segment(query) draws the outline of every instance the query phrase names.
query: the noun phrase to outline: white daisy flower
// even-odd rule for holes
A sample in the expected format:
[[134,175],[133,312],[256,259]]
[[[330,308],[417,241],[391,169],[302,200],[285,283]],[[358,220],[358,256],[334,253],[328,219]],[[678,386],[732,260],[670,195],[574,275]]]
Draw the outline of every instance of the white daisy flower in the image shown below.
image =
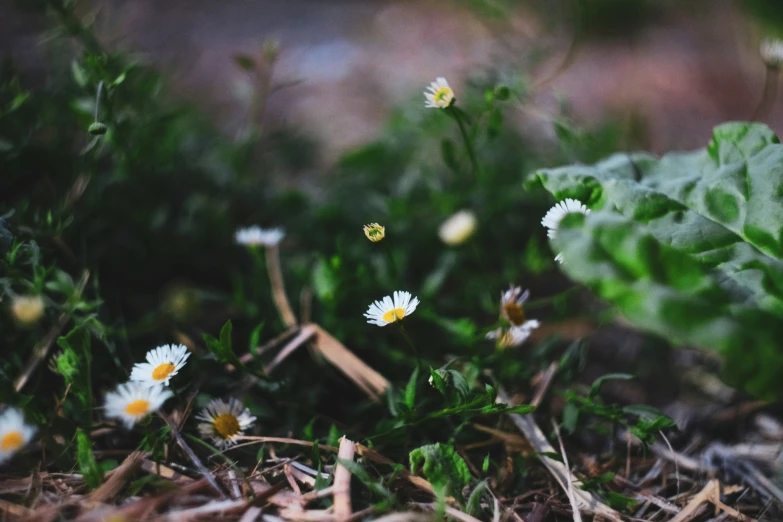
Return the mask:
[[521,326],[525,321],[525,314],[523,308],[524,302],[528,299],[530,294],[529,290],[522,291],[522,287],[511,285],[509,289],[501,294],[500,306],[501,314],[508,322],[515,326]]
[[534,319],[526,321],[519,326],[513,326],[508,329],[499,328],[495,330],[491,331],[486,334],[486,339],[497,341],[497,345],[502,348],[514,347],[523,344],[530,336],[533,330],[540,326],[540,322]]
[[183,345],[164,345],[149,351],[146,356],[147,362],[135,364],[131,373],[130,380],[141,383],[147,386],[153,386],[159,383],[168,386],[170,380],[185,364],[190,354],[187,348]]
[[219,399],[214,399],[207,404],[196,418],[205,422],[199,424],[198,428],[202,438],[210,438],[218,448],[224,449],[236,443],[236,439],[244,434],[244,430],[248,429],[254,424],[256,417],[251,415],[249,409],[244,407],[240,401],[231,397],[227,403]]
[[363,227],[363,231],[368,239],[373,242],[378,242],[385,238],[385,228],[377,223],[371,223]]
[[22,412],[18,409],[8,407],[0,416],[0,465],[9,459],[30,441],[35,433],[35,428],[26,424]]
[[783,40],[768,37],[762,40],[760,46],[760,54],[765,64],[770,67],[777,68],[783,65]]
[[118,386],[115,391],[107,393],[104,408],[106,412],[106,417],[119,419],[129,430],[137,422],[160,408],[167,399],[174,394],[159,383],[152,386],[134,382],[128,382]]
[[[563,201],[558,203],[549,210],[540,223],[548,229],[547,235],[551,239],[555,238],[560,224],[563,218],[570,213],[581,213],[585,215],[590,215],[590,210],[578,200],[569,198]],[[558,253],[554,260],[562,264],[563,260],[562,253]]]
[[284,238],[285,234],[283,228],[264,229],[258,226],[238,229],[235,234],[235,241],[240,244],[253,246],[262,245],[267,247],[276,246]]
[[439,228],[439,236],[442,241],[448,245],[455,246],[464,242],[473,235],[477,227],[477,219],[474,213],[468,210],[462,210],[449,217]]
[[376,301],[369,306],[368,311],[363,315],[368,319],[368,323],[383,326],[400,320],[414,312],[419,302],[418,298],[414,297],[407,291],[394,291],[393,298],[390,296],[385,296],[382,301]]
[[426,100],[425,107],[430,108],[446,108],[451,104],[454,99],[454,93],[445,78],[439,76],[436,81],[432,82],[428,88],[424,93]]

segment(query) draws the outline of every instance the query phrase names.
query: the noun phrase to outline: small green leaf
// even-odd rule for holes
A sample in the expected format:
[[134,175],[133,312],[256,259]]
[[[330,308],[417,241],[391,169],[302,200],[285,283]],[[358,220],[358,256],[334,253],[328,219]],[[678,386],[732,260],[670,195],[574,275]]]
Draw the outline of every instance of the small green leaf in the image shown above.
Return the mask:
[[80,428],[77,431],[77,459],[81,472],[84,477],[86,482],[91,489],[97,488],[102,482],[103,476],[92,451],[92,443],[88,434]]
[[77,84],[78,85],[83,88],[88,85],[89,81],[87,73],[80,65],[75,59],[71,65],[72,74]]
[[602,376],[596,379],[591,386],[588,396],[593,398],[599,394],[601,386],[607,381],[610,380],[629,380],[634,379],[633,375],[622,373],[611,373]]
[[232,324],[230,320],[223,325],[220,334],[220,339],[217,339],[207,334],[203,334],[203,338],[209,351],[221,362],[226,364],[230,364],[238,368],[243,368],[244,366],[232,350],[231,341]]
[[412,373],[410,378],[405,389],[404,396],[404,403],[410,410],[414,410],[415,403],[417,384],[418,379],[419,375],[419,368],[417,365]]

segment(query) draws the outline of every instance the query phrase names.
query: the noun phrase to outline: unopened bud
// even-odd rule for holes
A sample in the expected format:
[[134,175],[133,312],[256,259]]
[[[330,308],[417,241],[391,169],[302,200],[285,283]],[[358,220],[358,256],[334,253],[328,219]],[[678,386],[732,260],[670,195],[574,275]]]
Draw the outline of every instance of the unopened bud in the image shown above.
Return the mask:
[[767,67],[778,69],[783,63],[783,40],[776,38],[768,38],[763,39],[760,45],[760,54]]
[[95,136],[104,135],[107,131],[107,126],[102,123],[98,122],[94,122],[89,126],[88,131],[90,134]]
[[39,296],[19,296],[14,299],[11,308],[14,318],[21,324],[27,326],[31,326],[37,323],[42,317],[44,312],[45,306],[43,299]]
[[439,228],[439,235],[442,241],[448,245],[456,246],[463,243],[473,235],[477,227],[477,220],[475,214],[468,210],[463,210],[456,213],[446,220]]
[[385,236],[385,228],[377,223],[372,223],[364,226],[363,229],[365,234],[368,239],[373,242],[378,242],[382,240]]

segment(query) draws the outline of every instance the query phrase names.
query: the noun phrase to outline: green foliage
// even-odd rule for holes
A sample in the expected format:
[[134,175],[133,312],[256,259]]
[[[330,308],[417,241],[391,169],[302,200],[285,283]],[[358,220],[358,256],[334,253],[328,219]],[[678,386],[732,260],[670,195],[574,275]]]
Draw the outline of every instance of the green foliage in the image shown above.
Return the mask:
[[638,405],[622,406],[615,404],[606,404],[599,395],[601,385],[608,380],[615,379],[625,380],[633,377],[625,374],[607,374],[596,379],[593,383],[587,396],[583,396],[571,389],[567,390],[565,395],[567,403],[563,413],[562,426],[570,433],[575,433],[580,417],[591,416],[596,416],[609,421],[613,425],[620,425],[625,427],[645,445],[651,444],[662,429],[675,427],[674,421],[655,408]]
[[452,495],[459,500],[463,499],[461,490],[470,482],[471,478],[469,469],[464,461],[451,446],[439,443],[419,447],[410,452],[409,458],[412,473],[422,472],[426,479],[437,489],[442,491],[447,495]]
[[233,328],[231,320],[228,320],[221,329],[219,340],[207,334],[203,334],[204,340],[209,351],[222,363],[227,364],[231,364],[237,367],[242,367],[243,365],[234,352],[232,347],[231,334]]
[[101,469],[98,465],[92,450],[92,442],[88,434],[80,428],[77,432],[77,459],[81,473],[84,477],[86,482],[90,488],[96,488],[102,483],[103,477]]
[[783,302],[783,195],[783,148],[768,127],[758,124],[730,123],[717,127],[707,148],[690,153],[670,153],[658,159],[645,154],[616,154],[593,166],[578,165],[537,171],[527,186],[542,185],[558,199],[573,197],[585,202],[592,212],[584,221],[578,216],[567,216],[555,242],[565,258],[564,271],[573,278],[590,286],[598,295],[611,302],[634,324],[678,343],[716,349],[725,356],[726,377],[754,393],[767,396],[779,396],[778,382],[783,375],[783,355],[776,344],[782,332]]

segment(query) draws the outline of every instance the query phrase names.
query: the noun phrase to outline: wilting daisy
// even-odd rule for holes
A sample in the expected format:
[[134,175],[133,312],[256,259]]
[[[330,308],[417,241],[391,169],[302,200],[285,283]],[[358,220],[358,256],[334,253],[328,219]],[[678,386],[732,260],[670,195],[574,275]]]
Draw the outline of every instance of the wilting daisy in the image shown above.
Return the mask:
[[418,298],[414,297],[407,291],[395,291],[393,297],[389,296],[385,296],[382,301],[376,301],[369,306],[368,310],[364,315],[370,324],[382,326],[395,322],[414,312],[419,302]]
[[[568,213],[581,213],[585,215],[590,215],[590,210],[578,200],[569,198],[563,201],[558,203],[550,209],[541,221],[542,225],[548,229],[547,236],[551,239],[556,237],[557,231],[562,220]],[[563,260],[562,253],[558,253],[554,260],[562,264]]]
[[258,226],[238,229],[235,234],[235,241],[240,244],[253,246],[260,245],[269,247],[278,245],[285,235],[284,230],[280,228],[264,229]]
[[492,340],[496,340],[498,347],[505,348],[518,346],[524,343],[530,336],[533,330],[540,326],[539,320],[529,320],[518,326],[513,326],[507,329],[499,328],[495,330],[491,331],[486,334],[486,338]]
[[523,305],[530,295],[529,290],[523,291],[521,287],[511,285],[508,291],[501,292],[500,308],[501,314],[509,323],[515,326],[521,326],[525,321],[525,314],[523,309]]
[[153,386],[159,383],[167,386],[170,380],[185,364],[190,354],[187,348],[183,345],[164,345],[149,351],[146,356],[147,362],[135,364],[131,373],[130,380],[135,381],[147,386]]
[[462,210],[449,217],[439,228],[439,236],[444,243],[454,246],[462,243],[471,237],[474,233],[477,227],[477,220],[475,214],[468,210]]
[[381,241],[385,236],[385,228],[377,223],[371,223],[363,227],[364,232],[366,236],[370,241],[375,242]]
[[7,408],[0,416],[0,464],[11,458],[13,454],[17,452],[30,441],[35,433],[35,428],[26,424],[22,412],[15,408]]
[[783,63],[783,40],[775,38],[765,38],[761,41],[760,48],[760,54],[764,62],[767,66],[775,68],[780,67]]
[[426,100],[425,107],[432,108],[447,108],[452,102],[454,98],[454,93],[445,78],[439,76],[436,81],[432,82],[428,88],[424,93]]
[[198,428],[202,438],[211,438],[217,447],[223,449],[236,443],[236,438],[243,435],[245,430],[251,427],[257,418],[251,415],[249,409],[245,408],[240,401],[231,397],[228,402],[218,399],[214,399],[207,404],[196,418],[205,422],[199,424]]
[[115,391],[107,393],[104,407],[107,418],[115,418],[122,421],[129,430],[137,422],[160,408],[166,400],[174,394],[170,390],[164,388],[162,384],[155,384],[151,386],[134,382],[120,384]]

